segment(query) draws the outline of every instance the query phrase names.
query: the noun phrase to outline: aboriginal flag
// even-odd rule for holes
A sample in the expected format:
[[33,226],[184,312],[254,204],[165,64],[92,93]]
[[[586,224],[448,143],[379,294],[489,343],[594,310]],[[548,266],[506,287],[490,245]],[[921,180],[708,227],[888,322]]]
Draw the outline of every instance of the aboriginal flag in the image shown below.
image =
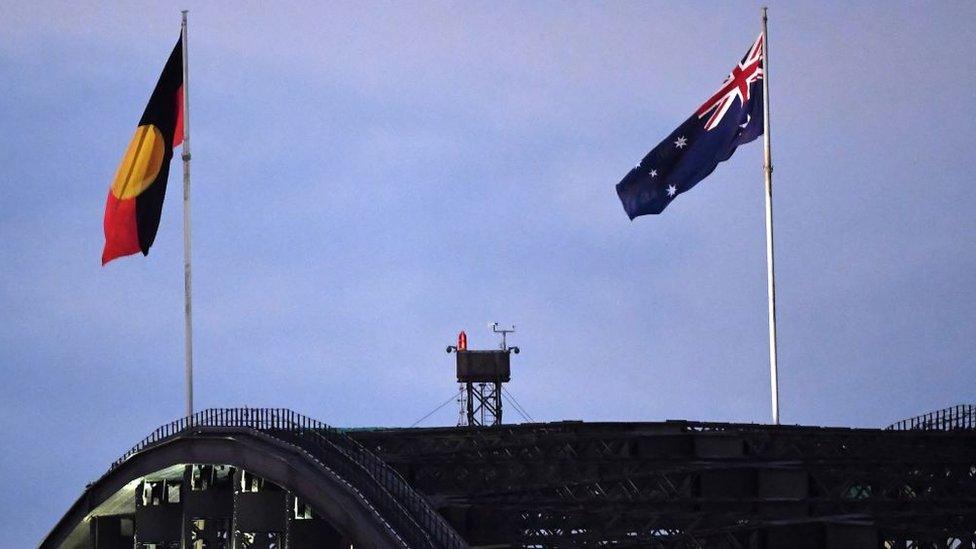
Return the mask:
[[104,217],[105,244],[102,256],[102,265],[116,258],[140,252],[147,256],[157,232],[166,189],[170,162],[173,155],[173,148],[183,142],[183,65],[181,36],[168,59],[119,167],[109,190]]

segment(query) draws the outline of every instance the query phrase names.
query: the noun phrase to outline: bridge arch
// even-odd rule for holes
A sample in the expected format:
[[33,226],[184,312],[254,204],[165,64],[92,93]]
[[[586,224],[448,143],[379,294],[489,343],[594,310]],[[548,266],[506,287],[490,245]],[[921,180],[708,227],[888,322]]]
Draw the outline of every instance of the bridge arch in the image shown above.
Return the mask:
[[[196,416],[157,431],[114,465],[110,471],[91,484],[41,543],[41,549],[66,547],[65,541],[87,535],[87,521],[96,510],[135,481],[159,471],[185,464],[228,465],[247,471],[283,488],[311,506],[317,514],[354,543],[357,548],[431,547],[466,548],[467,544],[438,514],[391,469],[349,438],[333,430],[324,439],[321,424],[306,425],[299,421],[281,421],[280,417],[260,416],[266,412],[247,410],[247,420],[215,421],[213,411],[202,412]],[[294,419],[299,416],[287,411],[275,410],[275,414]]]

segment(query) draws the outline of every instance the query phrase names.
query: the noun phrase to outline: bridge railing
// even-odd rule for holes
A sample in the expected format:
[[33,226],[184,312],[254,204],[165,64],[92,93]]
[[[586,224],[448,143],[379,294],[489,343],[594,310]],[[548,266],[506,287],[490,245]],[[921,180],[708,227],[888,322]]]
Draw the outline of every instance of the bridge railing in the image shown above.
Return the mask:
[[230,408],[226,409],[204,409],[190,416],[181,418],[159,427],[112,463],[110,471],[117,467],[133,455],[172,437],[185,432],[192,426],[223,427],[239,427],[263,430],[282,429],[292,429],[296,426],[308,428],[337,430],[325,424],[303,416],[287,409],[239,408]]
[[[410,547],[419,547],[429,545],[439,547],[458,548],[467,547],[466,543],[440,515],[432,510],[425,498],[414,490],[398,472],[346,434],[318,421],[297,414],[296,427],[303,428],[302,441],[315,443],[318,449],[329,455],[341,454],[341,458],[334,460],[330,464],[341,468],[340,474],[347,477],[358,478],[365,473],[372,482],[362,483],[358,486],[371,502],[387,505],[385,516],[408,516],[431,538],[407,540]],[[388,507],[392,502],[396,508]],[[312,430],[305,430],[310,426]]]
[[196,427],[225,427],[254,429],[291,443],[300,441],[307,451],[309,444],[313,445],[318,458],[326,458],[323,464],[348,481],[375,507],[381,511],[383,518],[402,537],[409,547],[441,547],[453,549],[467,548],[467,544],[443,518],[440,514],[433,510],[423,496],[414,490],[398,472],[343,432],[322,422],[284,408],[228,408],[224,409],[207,409],[171,422],[156,429],[112,464],[111,471],[136,454],[176,436],[190,432]]
[[976,405],[957,405],[951,407],[910,418],[888,425],[887,430],[940,430],[944,431],[964,429],[976,429]]

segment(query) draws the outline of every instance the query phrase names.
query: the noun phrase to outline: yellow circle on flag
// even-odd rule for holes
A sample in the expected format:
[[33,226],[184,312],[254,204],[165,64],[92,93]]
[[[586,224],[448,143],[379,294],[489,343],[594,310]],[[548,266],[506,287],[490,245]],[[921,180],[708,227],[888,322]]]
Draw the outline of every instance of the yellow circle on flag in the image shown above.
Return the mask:
[[160,130],[155,125],[144,125],[138,127],[127,149],[113,181],[111,188],[113,195],[121,200],[133,198],[142,193],[155,179],[162,165],[165,146],[164,140]]

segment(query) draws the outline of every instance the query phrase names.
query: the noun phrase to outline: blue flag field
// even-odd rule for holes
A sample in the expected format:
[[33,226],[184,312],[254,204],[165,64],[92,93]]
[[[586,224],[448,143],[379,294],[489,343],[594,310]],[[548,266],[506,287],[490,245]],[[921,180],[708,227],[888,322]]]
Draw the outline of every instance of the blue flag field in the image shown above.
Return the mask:
[[749,51],[732,71],[720,89],[714,94],[691,116],[643,158],[616,186],[617,193],[628,216],[633,219],[641,215],[661,213],[677,196],[689,190],[713,171],[719,163],[730,158],[738,146],[753,141],[763,133],[763,35],[760,35]]

